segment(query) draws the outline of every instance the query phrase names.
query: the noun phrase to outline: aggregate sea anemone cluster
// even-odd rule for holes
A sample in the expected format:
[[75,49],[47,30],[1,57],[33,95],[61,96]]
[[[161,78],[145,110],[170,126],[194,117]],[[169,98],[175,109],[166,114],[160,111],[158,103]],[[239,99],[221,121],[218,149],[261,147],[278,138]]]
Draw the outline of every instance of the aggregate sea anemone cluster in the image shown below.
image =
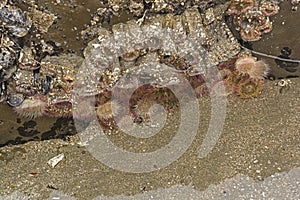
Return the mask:
[[241,38],[245,41],[256,41],[260,39],[263,34],[269,33],[272,29],[272,23],[269,18],[269,17],[274,15],[278,13],[280,8],[279,7],[279,1],[275,0],[264,0],[257,2],[254,0],[231,0],[231,3],[228,8],[227,14],[233,16],[233,21],[235,25],[237,30],[240,31]]
[[[111,101],[110,91],[119,81],[121,88],[132,87],[129,82],[122,83],[121,77],[125,74],[135,74],[142,78],[146,69],[151,80],[161,79],[160,84],[142,87],[139,91],[133,95],[130,105],[138,109],[133,109],[131,113],[136,122],[146,121],[149,117],[148,111],[151,104],[177,102],[176,98],[170,91],[161,89],[161,86],[176,84],[179,79],[164,68],[171,68],[178,73],[189,77],[194,88],[205,83],[197,78],[207,70],[194,68],[194,63],[205,63],[205,67],[211,66],[235,56],[240,50],[238,43],[221,19],[215,18],[204,25],[197,6],[184,11],[182,15],[163,15],[151,16],[151,20],[147,20],[139,26],[136,20],[129,21],[125,24],[121,23],[113,26],[111,31],[102,28],[95,40],[90,42],[84,52],[85,58],[90,58],[91,51],[96,48],[93,52],[98,55],[99,51],[106,50],[96,59],[90,59],[91,66],[96,67],[100,64],[106,67],[104,71],[100,73],[98,68],[91,68],[95,73],[88,75],[95,76],[96,85],[89,79],[85,80],[85,76],[75,77],[78,72],[78,65],[67,63],[62,63],[65,57],[61,55],[56,58],[51,52],[47,53],[53,59],[47,60],[42,55],[37,59],[35,49],[23,47],[20,57],[15,63],[16,67],[12,77],[6,84],[8,86],[6,102],[21,116],[32,118],[46,115],[56,117],[62,117],[71,116],[75,106],[77,111],[83,114],[83,119],[89,118],[92,113],[86,113],[84,105],[74,106],[78,102],[74,102],[71,97],[75,84],[77,89],[83,89],[79,92],[85,99],[96,95],[95,111],[99,121],[111,128],[113,124],[113,110],[111,106],[115,107],[118,114],[124,106],[122,101]],[[209,53],[208,57],[199,58],[195,56],[185,54],[191,47],[180,41],[187,37],[195,38],[197,50],[200,54]],[[102,48],[98,46],[112,45],[103,40],[107,37],[114,37],[120,47],[114,53],[107,50],[113,48]],[[178,33],[173,35],[167,35],[167,41],[162,40],[158,35],[161,29]],[[174,43],[183,45],[174,52],[168,51]],[[152,63],[159,64],[161,68],[149,70],[148,65]],[[55,45],[48,44],[44,41],[42,47],[54,47],[49,49],[55,49]],[[125,40],[120,36],[125,32],[130,37]],[[133,43],[132,48],[127,49],[129,40]],[[111,60],[111,55],[117,55],[117,59]],[[134,70],[135,66],[139,66],[139,70]],[[124,51],[116,52],[123,47]],[[0,84],[0,94],[3,88]],[[116,65],[115,61],[119,61],[119,65]],[[135,34],[139,36],[130,38]],[[81,88],[82,83],[85,87]]]
[[31,118],[35,118],[43,116],[60,117],[67,117],[72,115],[71,91],[76,72],[72,67],[44,63],[46,64],[41,65],[38,73],[31,71],[20,69],[17,70],[13,78],[10,82],[8,86],[10,88],[9,95],[7,98],[7,103],[14,108],[17,114],[23,117]]
[[233,93],[237,94],[239,97],[244,98],[250,98],[255,97],[259,95],[263,88],[264,80],[269,71],[269,67],[266,63],[262,61],[257,61],[256,57],[248,56],[243,56],[238,58],[235,62],[234,66],[234,70],[225,77],[225,84],[226,84],[231,88],[232,92]]
[[47,55],[51,55],[54,50],[55,45],[49,44],[49,41],[33,42],[29,46],[25,46],[24,38],[29,32],[29,30],[38,31],[42,33],[46,32],[53,22],[55,15],[38,11],[36,6],[25,2],[23,6],[18,7],[20,4],[13,1],[7,1],[5,0],[0,2],[0,102],[6,101],[9,105],[13,107],[19,115],[31,118],[42,116],[45,112],[47,105],[47,99],[44,95],[50,91],[49,84],[52,81],[50,75],[39,73],[40,72],[50,70],[49,65],[41,66],[41,60]]

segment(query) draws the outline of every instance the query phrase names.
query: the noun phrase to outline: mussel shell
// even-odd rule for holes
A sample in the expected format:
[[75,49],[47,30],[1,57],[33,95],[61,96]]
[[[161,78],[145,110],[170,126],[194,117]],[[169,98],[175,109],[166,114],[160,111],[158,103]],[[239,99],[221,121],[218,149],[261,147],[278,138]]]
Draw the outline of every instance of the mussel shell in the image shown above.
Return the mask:
[[43,95],[45,95],[49,93],[51,89],[52,78],[50,76],[46,76],[45,80],[44,78],[41,84],[41,91]]
[[0,70],[0,83],[3,82],[4,82],[11,78],[11,77],[16,70],[17,69],[16,66],[11,66],[13,67],[8,68],[10,69]]
[[52,106],[53,106],[58,109],[61,109],[72,108],[72,103],[70,101],[66,100],[57,100],[59,101],[52,102]]
[[16,60],[16,55],[5,48],[1,48],[0,51],[0,82],[3,82],[8,80],[16,70],[16,64],[15,66]]
[[3,82],[9,79],[16,70],[16,64],[15,66],[16,60],[16,54],[10,51],[9,49],[5,48],[0,48],[0,82]]
[[7,98],[7,104],[13,107],[16,107],[22,104],[25,98],[26,97],[22,94],[18,93],[10,93]]
[[0,69],[6,69],[10,67],[11,65],[15,64],[16,58],[16,57],[15,53],[11,51],[7,48],[0,48]]
[[11,6],[4,6],[4,7],[0,9],[0,20],[6,29],[13,35],[17,37],[22,37],[26,35],[31,26],[31,21],[21,9]]
[[19,52],[24,46],[24,37],[20,37],[10,36],[9,38],[13,43],[13,45],[11,47],[14,51]]

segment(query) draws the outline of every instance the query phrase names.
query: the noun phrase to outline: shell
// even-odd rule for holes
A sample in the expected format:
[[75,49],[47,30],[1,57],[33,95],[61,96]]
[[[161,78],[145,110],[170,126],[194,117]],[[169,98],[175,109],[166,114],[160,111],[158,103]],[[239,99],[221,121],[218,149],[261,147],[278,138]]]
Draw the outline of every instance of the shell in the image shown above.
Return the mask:
[[24,95],[19,93],[15,93],[11,92],[11,94],[10,92],[7,98],[7,104],[13,107],[15,107],[20,106],[23,102],[25,98],[25,96]]
[[16,64],[15,66],[16,60],[16,55],[13,51],[8,48],[2,47],[4,48],[0,48],[0,82],[3,82],[8,80],[13,74],[16,70]]
[[24,37],[28,32],[31,26],[31,20],[27,15],[27,14],[20,9],[16,7],[7,5],[0,9],[0,22],[1,20],[3,26],[13,35],[17,37]]

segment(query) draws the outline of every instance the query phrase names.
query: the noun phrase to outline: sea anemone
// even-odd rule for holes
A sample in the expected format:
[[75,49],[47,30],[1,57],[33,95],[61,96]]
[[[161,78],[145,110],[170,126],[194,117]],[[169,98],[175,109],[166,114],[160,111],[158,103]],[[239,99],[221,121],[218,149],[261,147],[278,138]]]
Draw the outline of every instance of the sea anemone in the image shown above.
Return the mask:
[[236,85],[236,87],[235,91],[238,96],[242,98],[249,98],[256,97],[259,95],[263,88],[263,80],[258,80],[250,79],[250,78],[243,81],[240,81],[239,84]]
[[245,75],[244,75],[240,73],[234,72],[230,74],[224,79],[226,83],[226,85],[233,87],[237,87],[236,86],[241,80],[243,80]]
[[222,81],[218,81],[214,83],[213,83],[210,89],[210,93],[209,94],[215,97],[225,97],[232,94],[234,90],[234,86],[233,88],[229,83],[228,85],[228,82],[221,80]]
[[219,72],[222,78],[223,81],[225,79],[232,74],[232,71],[229,69],[223,68],[225,69],[219,70]]
[[222,70],[227,69],[231,71],[234,71],[235,69],[235,67],[234,66],[237,59],[236,58],[232,58],[230,59],[229,59],[226,61],[219,63],[218,68],[218,70]]
[[194,89],[197,99],[198,98],[199,98],[205,95],[209,94],[209,90],[207,86],[205,85],[207,84],[203,84],[198,86]]
[[[95,111],[94,109],[95,107],[94,97],[79,97],[81,98],[76,98],[76,101],[72,101],[72,108],[73,118],[85,121],[85,120],[90,121],[91,119],[94,115],[93,115]],[[73,100],[75,100],[74,98]]]
[[256,59],[257,58],[249,56],[251,57],[241,57],[238,59],[237,60],[235,64],[235,67],[238,73],[243,74],[248,74],[254,67],[256,60]]
[[46,112],[47,104],[45,98],[42,96],[33,96],[26,98],[22,103],[22,104],[16,107],[14,107],[15,112],[19,115],[23,117],[29,118],[31,119],[43,116]]
[[101,105],[98,105],[96,108],[96,114],[99,120],[104,121],[108,121],[113,119],[114,115],[117,115],[119,112],[121,108],[119,103],[115,100],[111,101],[109,101]]
[[268,73],[270,68],[269,67],[265,62],[261,61],[256,61],[256,58],[254,57],[248,56],[246,57],[242,57],[238,58],[235,64],[236,71],[240,74],[243,75],[249,75],[250,78],[255,79],[263,79]]
[[136,119],[142,119],[143,122],[148,121],[150,118],[150,110],[151,106],[155,104],[155,101],[152,99],[148,97],[144,98],[141,99],[136,101],[131,107],[131,110]]
[[269,17],[265,16],[262,12],[262,11],[255,9],[251,10],[248,10],[240,15],[240,16],[234,18],[234,22],[237,26],[240,31],[241,36],[244,41],[256,41],[260,39],[262,34],[265,33],[269,33],[272,29],[272,24],[269,19]]
[[254,68],[252,72],[252,74],[249,74],[251,78],[262,77],[267,77],[268,74],[270,70],[269,64],[268,66],[263,60],[262,62],[261,60],[256,62]]
[[199,86],[204,84],[205,82],[205,81],[204,77],[200,74],[196,75],[190,76],[188,74],[186,77],[187,79],[193,88],[195,88]]
[[47,105],[46,113],[45,114],[50,117],[54,117],[58,118],[63,117],[71,117],[72,115],[72,103],[70,101],[66,100],[62,100],[58,101],[52,102]]

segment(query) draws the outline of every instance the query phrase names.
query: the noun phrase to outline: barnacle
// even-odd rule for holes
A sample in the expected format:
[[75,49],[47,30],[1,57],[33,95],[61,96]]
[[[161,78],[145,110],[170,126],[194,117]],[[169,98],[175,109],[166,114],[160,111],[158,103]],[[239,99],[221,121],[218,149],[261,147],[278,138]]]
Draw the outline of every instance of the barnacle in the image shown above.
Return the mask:
[[232,14],[237,15],[238,15],[248,10],[253,8],[255,2],[253,1],[255,0],[231,0],[231,2],[228,8],[227,13],[227,14],[232,15]]
[[144,10],[144,5],[143,0],[131,0],[129,3],[129,7],[128,7],[131,13],[136,16],[141,16],[143,14]]

